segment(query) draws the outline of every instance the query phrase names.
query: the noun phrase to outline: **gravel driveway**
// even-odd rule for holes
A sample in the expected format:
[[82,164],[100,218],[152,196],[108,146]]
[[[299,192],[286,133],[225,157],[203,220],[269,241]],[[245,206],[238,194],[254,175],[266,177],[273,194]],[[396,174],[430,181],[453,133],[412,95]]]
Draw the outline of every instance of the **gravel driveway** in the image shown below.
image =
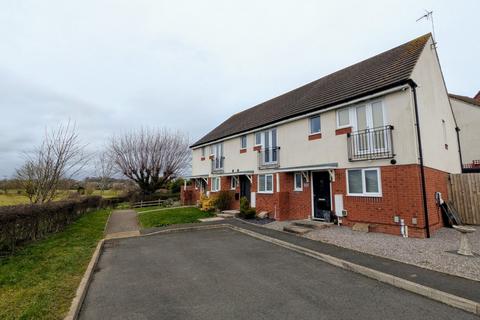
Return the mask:
[[[430,239],[403,238],[402,237],[379,233],[368,233],[356,232],[347,227],[340,227],[335,225],[328,228],[312,231],[303,236],[307,238],[321,241],[343,247],[415,265],[434,270],[461,276],[480,281],[480,256],[472,257],[466,257],[458,255],[455,253],[458,248],[460,236],[458,232],[450,228],[443,228],[434,233]],[[480,227],[476,227],[477,231],[469,236],[474,252],[480,253]],[[264,226],[276,230],[282,230],[284,226],[291,222],[274,222]]]

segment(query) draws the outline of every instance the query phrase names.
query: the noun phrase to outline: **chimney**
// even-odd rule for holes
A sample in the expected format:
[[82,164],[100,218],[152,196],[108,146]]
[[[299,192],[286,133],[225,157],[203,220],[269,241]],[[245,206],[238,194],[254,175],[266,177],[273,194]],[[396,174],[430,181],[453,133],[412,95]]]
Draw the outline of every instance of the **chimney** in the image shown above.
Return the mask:
[[480,101],[480,91],[478,91],[478,92],[474,97],[475,100]]

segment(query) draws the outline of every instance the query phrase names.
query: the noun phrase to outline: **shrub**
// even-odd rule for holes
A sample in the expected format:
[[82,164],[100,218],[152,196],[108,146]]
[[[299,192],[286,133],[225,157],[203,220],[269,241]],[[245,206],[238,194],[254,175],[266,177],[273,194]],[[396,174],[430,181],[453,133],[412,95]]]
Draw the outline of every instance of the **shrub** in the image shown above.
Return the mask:
[[214,204],[216,209],[220,211],[226,210],[229,209],[233,198],[232,193],[229,191],[224,190],[218,192],[215,198],[215,202]]
[[240,217],[243,218],[247,219],[251,219],[255,218],[256,212],[256,210],[255,209],[250,207],[250,204],[247,198],[246,197],[242,197],[240,200]]
[[202,195],[200,199],[200,209],[203,211],[213,211],[215,208],[215,197],[211,196],[212,197],[207,197],[206,195]]
[[121,198],[114,198],[104,199],[98,196],[93,196],[89,197],[83,197],[77,200],[69,200],[54,202],[48,202],[43,204],[8,206],[0,207],[0,252],[12,252],[17,244],[24,242],[41,239],[50,233],[54,233],[62,230],[82,215],[92,210],[104,207],[114,206],[125,200]]

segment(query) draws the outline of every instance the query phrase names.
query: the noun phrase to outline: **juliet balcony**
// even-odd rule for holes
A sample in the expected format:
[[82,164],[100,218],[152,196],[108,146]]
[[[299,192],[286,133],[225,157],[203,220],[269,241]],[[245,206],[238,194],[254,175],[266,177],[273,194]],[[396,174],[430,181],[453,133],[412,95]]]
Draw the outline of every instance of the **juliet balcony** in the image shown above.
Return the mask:
[[354,161],[369,160],[393,158],[395,156],[394,151],[392,133],[394,127],[391,125],[380,127],[367,129],[349,133],[347,134],[348,152],[349,161]]
[[280,165],[280,147],[273,147],[271,148],[265,148],[261,149],[258,153],[258,166],[260,170],[278,168]]

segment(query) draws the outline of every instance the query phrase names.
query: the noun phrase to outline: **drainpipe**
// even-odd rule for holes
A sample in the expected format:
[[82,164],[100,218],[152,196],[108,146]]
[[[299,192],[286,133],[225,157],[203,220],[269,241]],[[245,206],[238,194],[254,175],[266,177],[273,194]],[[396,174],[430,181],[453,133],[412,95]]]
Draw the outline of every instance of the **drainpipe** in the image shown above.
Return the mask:
[[421,138],[419,118],[418,106],[416,89],[417,85],[413,80],[409,80],[409,84],[412,90],[414,101],[415,118],[417,135],[420,167],[421,180],[422,196],[424,214],[426,235],[427,238],[430,238],[429,220],[427,200],[426,187],[426,182],[425,175],[423,154]]

